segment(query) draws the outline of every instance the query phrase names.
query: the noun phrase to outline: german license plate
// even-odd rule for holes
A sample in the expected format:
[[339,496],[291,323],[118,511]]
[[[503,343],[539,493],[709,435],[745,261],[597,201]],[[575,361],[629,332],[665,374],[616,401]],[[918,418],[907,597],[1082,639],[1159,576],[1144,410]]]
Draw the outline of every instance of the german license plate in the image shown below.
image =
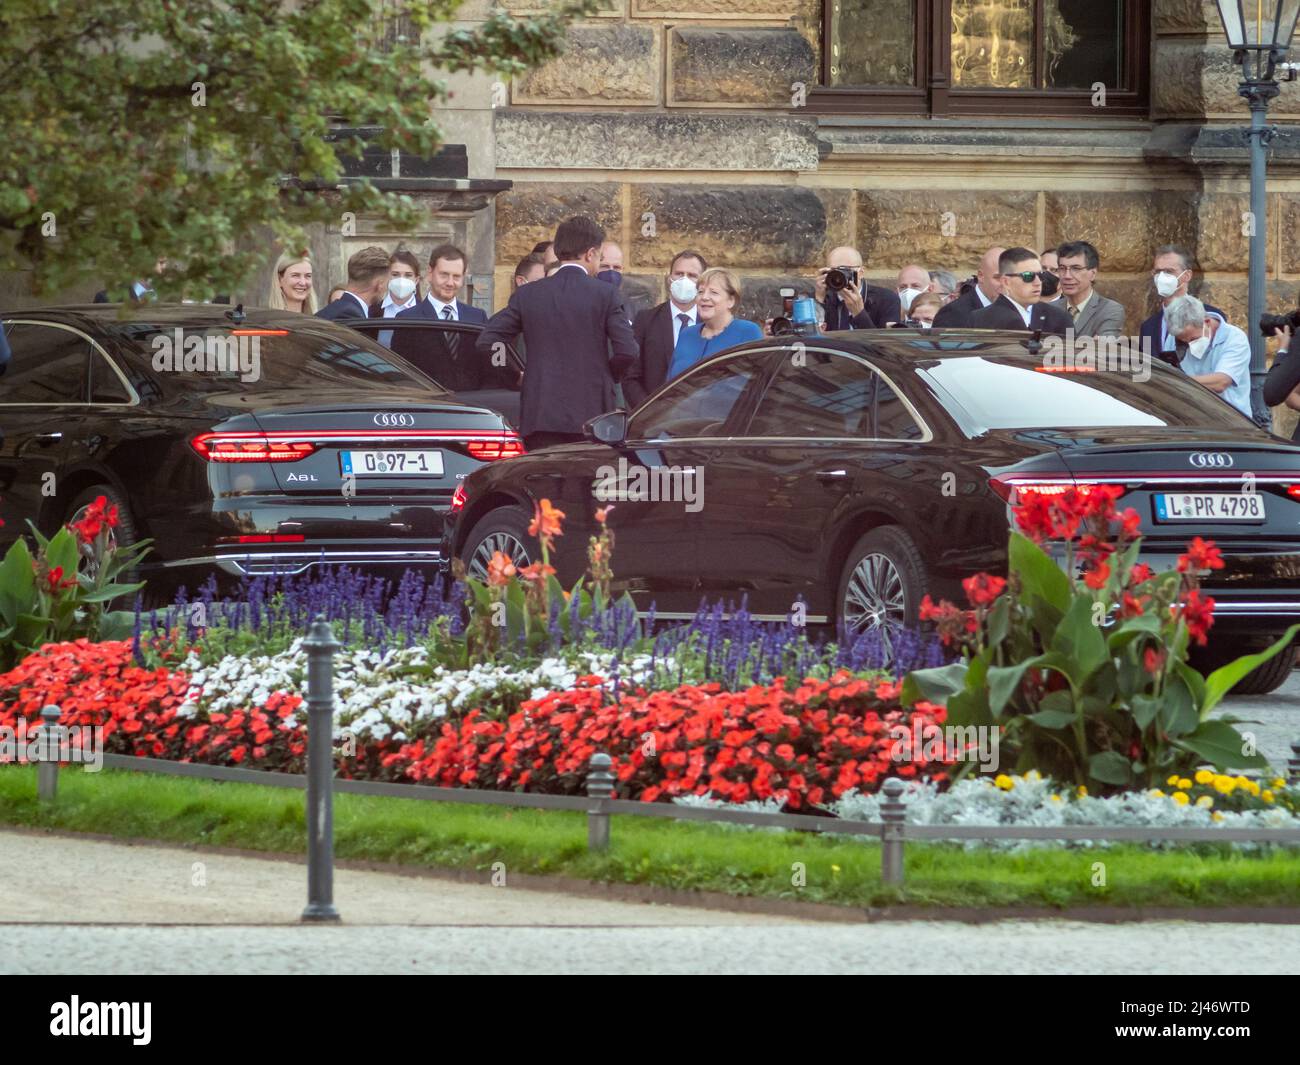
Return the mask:
[[442,476],[444,471],[443,454],[438,450],[394,450],[390,451],[372,450],[345,450],[340,452],[341,474],[360,476]]
[[1250,492],[1230,493],[1160,493],[1155,495],[1156,519],[1160,522],[1195,521],[1228,521],[1261,522],[1266,520],[1265,502],[1262,494]]

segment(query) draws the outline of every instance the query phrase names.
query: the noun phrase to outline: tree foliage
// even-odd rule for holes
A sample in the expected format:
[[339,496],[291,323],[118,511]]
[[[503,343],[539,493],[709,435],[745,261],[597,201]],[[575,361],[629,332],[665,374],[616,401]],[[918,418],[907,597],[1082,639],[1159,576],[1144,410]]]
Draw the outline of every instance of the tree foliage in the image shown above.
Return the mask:
[[499,12],[470,28],[451,28],[459,0],[6,0],[0,9],[0,270],[30,270],[34,292],[44,295],[90,279],[119,284],[150,274],[159,255],[173,265],[156,286],[162,297],[234,290],[267,254],[239,246],[242,238],[269,230],[284,247],[303,247],[305,224],[339,221],[344,211],[375,215],[402,229],[418,224],[421,209],[410,197],[380,190],[364,179],[338,189],[344,160],[362,154],[361,138],[336,134],[339,128],[383,127],[373,144],[424,157],[441,141],[435,114],[447,97],[447,72],[484,72],[505,78],[559,55],[567,21],[594,10],[595,0],[559,0],[549,13],[522,19]]

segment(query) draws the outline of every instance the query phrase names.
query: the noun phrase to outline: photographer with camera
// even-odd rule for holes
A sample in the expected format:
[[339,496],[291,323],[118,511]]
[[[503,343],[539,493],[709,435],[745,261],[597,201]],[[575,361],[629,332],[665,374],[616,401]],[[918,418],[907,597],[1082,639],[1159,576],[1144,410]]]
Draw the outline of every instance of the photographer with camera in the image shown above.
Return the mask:
[[[1272,365],[1263,383],[1263,400],[1268,407],[1285,406],[1290,409],[1300,411],[1300,354],[1290,353],[1296,332],[1300,327],[1300,309],[1283,316],[1264,315],[1259,323],[1262,334],[1267,337],[1276,336],[1280,338],[1280,346],[1273,359]],[[1300,423],[1292,434],[1293,441],[1300,441]]]
[[861,254],[851,247],[837,247],[830,252],[827,265],[819,270],[815,283],[815,299],[824,307],[826,318],[825,328],[828,332],[841,330],[884,328],[890,323],[900,321],[901,305],[897,293],[882,287],[868,284],[862,277],[863,261]]

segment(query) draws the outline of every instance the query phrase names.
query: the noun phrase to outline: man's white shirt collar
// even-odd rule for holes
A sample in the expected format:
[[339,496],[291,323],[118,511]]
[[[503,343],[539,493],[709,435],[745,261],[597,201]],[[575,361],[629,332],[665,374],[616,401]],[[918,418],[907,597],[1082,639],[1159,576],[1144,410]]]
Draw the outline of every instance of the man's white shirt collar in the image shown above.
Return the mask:
[[345,289],[345,295],[349,296],[354,299],[357,303],[362,308],[364,316],[368,317],[370,309],[368,305],[355,293]]
[[1006,298],[1017,310],[1027,326],[1032,324],[1031,319],[1032,315],[1030,309],[1022,306],[1010,297],[1006,296]]
[[571,267],[577,268],[585,274],[587,273],[586,268],[580,263],[571,261],[560,264],[554,273],[558,273],[560,269]]
[[989,307],[994,301],[987,298],[978,284],[975,285],[975,292],[983,307]]
[[436,316],[440,319],[444,318],[444,308],[450,308],[451,312],[450,320],[458,320],[459,317],[457,308],[454,301],[450,303],[445,303],[430,295],[426,297],[434,309]]

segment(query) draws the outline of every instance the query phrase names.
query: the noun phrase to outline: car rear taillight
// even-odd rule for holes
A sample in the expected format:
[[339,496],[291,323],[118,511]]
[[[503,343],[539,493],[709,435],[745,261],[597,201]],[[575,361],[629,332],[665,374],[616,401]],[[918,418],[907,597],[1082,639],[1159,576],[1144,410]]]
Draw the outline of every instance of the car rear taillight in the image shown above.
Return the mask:
[[464,484],[460,482],[454,491],[449,506],[449,511],[454,513],[460,511],[464,507],[467,500],[467,496]]
[[484,461],[490,461],[518,457],[524,454],[524,449],[521,439],[505,437],[498,440],[471,440],[466,444],[468,453],[471,457]]
[[1030,476],[1003,476],[990,477],[989,482],[990,487],[1003,501],[1013,506],[1021,504],[1033,495],[1050,497],[1062,495],[1072,488],[1085,497],[1100,486],[1089,482],[1079,482],[1068,476],[1048,478],[1037,478]]
[[307,457],[317,450],[318,445],[310,441],[274,439],[261,432],[210,432],[199,434],[191,439],[191,446],[201,457],[210,462],[292,462]]
[[305,534],[251,534],[217,538],[219,543],[257,544],[278,543],[300,543],[305,541]]
[[1285,486],[1286,491],[1289,496],[1294,499],[1300,499],[1300,484],[1290,484]]

